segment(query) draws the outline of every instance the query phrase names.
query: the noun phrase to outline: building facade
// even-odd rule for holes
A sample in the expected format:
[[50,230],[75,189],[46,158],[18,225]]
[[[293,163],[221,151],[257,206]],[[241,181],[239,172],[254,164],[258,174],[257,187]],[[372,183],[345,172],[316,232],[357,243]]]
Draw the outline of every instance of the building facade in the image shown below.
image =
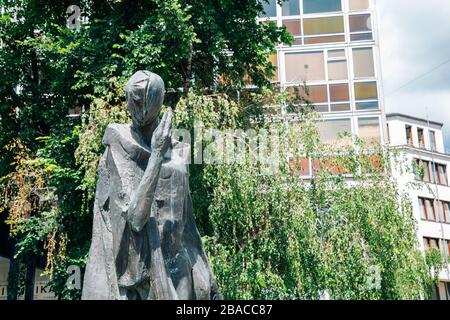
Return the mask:
[[[273,80],[283,90],[306,84],[309,90],[309,98],[322,117],[318,127],[323,142],[331,144],[337,139],[340,133],[347,132],[369,141],[375,141],[400,148],[405,156],[407,162],[419,162],[427,168],[424,179],[427,185],[415,191],[407,186],[418,179],[417,175],[395,172],[400,187],[410,195],[418,225],[417,235],[422,251],[432,246],[438,248],[448,258],[450,250],[450,190],[447,173],[450,162],[450,155],[445,154],[441,123],[431,122],[402,115],[391,114],[387,122],[384,106],[380,55],[376,19],[376,0],[288,0],[279,5],[276,0],[263,1],[264,12],[259,19],[260,23],[275,22],[279,27],[284,26],[295,37],[292,46],[281,44],[276,47],[276,53],[269,58],[278,69]],[[435,299],[450,299],[450,275],[448,266],[440,272],[441,283],[435,291]]]
[[[397,165],[393,165],[393,171],[401,190],[409,194],[413,207],[414,215],[417,221],[417,235],[421,248],[424,252],[431,247],[439,249],[443,255],[445,261],[449,262],[450,250],[450,190],[449,181],[450,155],[445,153],[444,141],[442,131],[443,124],[400,114],[387,114],[387,120],[389,145],[400,150],[400,159],[403,163],[411,165],[412,170],[401,171]],[[440,273],[440,285],[434,290],[435,298],[441,300],[450,300],[450,267],[448,262]]]
[[309,90],[308,98],[322,115],[323,120],[318,124],[323,141],[330,144],[343,132],[349,132],[364,139],[376,140],[383,144],[385,137],[385,121],[381,77],[381,71],[377,35],[375,4],[375,0],[289,0],[280,5],[274,0],[270,0],[269,3],[263,2],[264,12],[260,19],[261,23],[274,22],[279,26],[285,26],[295,39],[292,46],[281,44],[276,48],[276,54],[271,57],[271,62],[279,68],[273,81],[278,83],[283,90],[288,90],[293,87],[306,84]]

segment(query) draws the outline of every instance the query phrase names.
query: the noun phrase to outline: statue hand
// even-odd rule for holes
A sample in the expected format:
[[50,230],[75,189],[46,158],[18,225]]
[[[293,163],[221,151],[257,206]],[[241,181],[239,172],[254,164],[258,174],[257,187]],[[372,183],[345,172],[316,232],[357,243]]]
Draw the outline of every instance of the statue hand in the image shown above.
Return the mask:
[[159,152],[163,155],[166,153],[171,144],[172,128],[172,112],[169,111],[163,115],[162,119],[156,130],[154,132],[152,137],[151,144],[152,150]]

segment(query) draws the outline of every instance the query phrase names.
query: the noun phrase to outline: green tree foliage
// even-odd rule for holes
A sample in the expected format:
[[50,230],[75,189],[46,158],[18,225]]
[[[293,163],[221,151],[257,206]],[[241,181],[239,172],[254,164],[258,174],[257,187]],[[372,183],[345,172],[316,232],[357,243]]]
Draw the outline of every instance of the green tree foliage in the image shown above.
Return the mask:
[[[279,171],[272,175],[262,175],[261,164],[249,161],[241,164],[215,166],[216,177],[210,181],[215,191],[209,209],[215,235],[207,242],[214,270],[225,297],[231,299],[316,299],[326,292],[333,299],[418,299],[426,294],[428,286],[432,281],[425,259],[418,249],[414,219],[411,206],[406,195],[399,194],[395,181],[390,175],[388,168],[390,153],[380,148],[367,148],[362,145],[342,147],[321,146],[314,138],[314,124],[307,120],[297,127],[291,140],[280,151],[293,157],[312,157],[320,168],[312,179],[306,181],[293,173],[295,166],[281,162]],[[303,145],[300,149],[286,153],[288,145]],[[352,184],[348,184],[344,175],[352,176]],[[305,145],[306,140],[314,143]]]
[[[266,85],[274,69],[266,57],[280,41],[287,43],[292,39],[285,30],[277,28],[273,23],[261,25],[255,21],[263,6],[256,1],[124,0],[104,1],[96,0],[60,1],[0,0],[0,7],[5,8],[0,17],[0,34],[2,45],[0,52],[0,151],[1,203],[18,244],[16,254],[16,261],[25,263],[36,258],[48,258],[47,270],[53,278],[54,291],[62,298],[79,297],[79,291],[65,290],[66,268],[72,264],[83,266],[89,244],[91,228],[92,197],[95,187],[97,161],[102,152],[101,138],[106,125],[112,122],[126,122],[128,118],[122,88],[128,77],[137,70],[144,69],[159,73],[164,79],[169,92],[168,103],[174,106],[179,96],[177,92],[225,90],[248,79],[260,86]],[[82,27],[74,30],[67,27],[67,7],[77,5],[81,8]],[[87,111],[82,118],[66,117],[70,109]]]

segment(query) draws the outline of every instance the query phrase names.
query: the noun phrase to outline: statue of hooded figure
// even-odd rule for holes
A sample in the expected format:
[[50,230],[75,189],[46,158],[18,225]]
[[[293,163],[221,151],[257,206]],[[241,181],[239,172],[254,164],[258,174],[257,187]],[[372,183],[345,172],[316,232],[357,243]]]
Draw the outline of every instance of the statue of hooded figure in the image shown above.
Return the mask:
[[216,299],[220,297],[216,283],[203,250],[200,237],[193,218],[188,176],[188,166],[190,154],[189,145],[171,139],[171,128],[172,116],[170,112],[164,114],[160,122],[159,117],[164,98],[164,81],[157,75],[147,71],[138,71],[130,79],[125,87],[127,105],[132,117],[132,125],[111,124],[107,127],[103,140],[106,149],[99,163],[98,178],[94,208],[93,236],[83,283],[82,300],[141,300],[160,299],[167,300]]

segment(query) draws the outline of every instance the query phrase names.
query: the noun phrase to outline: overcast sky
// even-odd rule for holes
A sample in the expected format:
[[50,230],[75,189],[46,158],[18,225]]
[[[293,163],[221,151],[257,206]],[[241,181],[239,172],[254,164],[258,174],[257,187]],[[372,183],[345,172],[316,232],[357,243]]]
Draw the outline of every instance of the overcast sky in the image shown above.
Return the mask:
[[377,0],[378,22],[386,112],[400,112],[424,118],[427,116],[427,105],[430,120],[443,122],[447,151],[450,152],[450,0]]

